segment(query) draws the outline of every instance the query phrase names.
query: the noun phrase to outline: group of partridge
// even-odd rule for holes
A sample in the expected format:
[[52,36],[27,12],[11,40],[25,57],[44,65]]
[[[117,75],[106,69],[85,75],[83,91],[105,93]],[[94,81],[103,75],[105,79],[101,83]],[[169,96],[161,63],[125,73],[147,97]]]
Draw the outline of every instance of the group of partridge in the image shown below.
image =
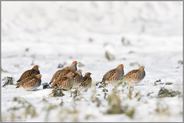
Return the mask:
[[[49,86],[52,88],[59,88],[65,90],[69,90],[73,88],[81,87],[84,88],[89,88],[92,86],[92,82],[91,73],[89,72],[85,73],[84,77],[82,74],[82,71],[77,69],[77,61],[73,61],[71,65],[69,66],[67,66],[56,71],[50,81]],[[145,73],[144,66],[140,66],[138,69],[132,70],[125,75],[124,74],[124,66],[123,64],[119,64],[116,68],[110,70],[104,74],[102,79],[101,83],[107,84],[111,84],[119,82],[119,81],[128,83],[128,85],[135,85],[135,84],[140,82],[145,76]],[[34,90],[38,88],[41,84],[41,78],[42,76],[39,70],[39,66],[38,65],[34,65],[32,69],[27,70],[24,72],[22,74],[18,80],[17,79],[17,84],[16,88],[22,87],[23,88],[27,90]]]

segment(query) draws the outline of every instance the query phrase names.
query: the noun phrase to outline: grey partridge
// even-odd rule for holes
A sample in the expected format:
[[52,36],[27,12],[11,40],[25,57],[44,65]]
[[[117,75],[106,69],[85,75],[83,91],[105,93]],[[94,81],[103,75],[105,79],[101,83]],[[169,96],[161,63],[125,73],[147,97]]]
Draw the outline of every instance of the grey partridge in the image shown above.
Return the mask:
[[79,87],[79,86],[83,79],[82,72],[81,70],[76,70],[78,71],[74,72],[74,78],[73,76],[74,82],[74,87]]
[[77,61],[73,61],[71,65],[64,68],[60,70],[56,71],[56,72],[53,76],[50,82],[50,84],[56,80],[60,77],[62,77],[70,75],[70,74],[75,72],[76,70],[77,72]]
[[59,88],[65,90],[70,90],[73,86],[74,81],[73,76],[74,78],[74,74],[69,75],[71,76],[66,76],[58,78],[52,83],[51,82],[51,87],[54,88]]
[[133,85],[140,82],[142,79],[143,81],[143,77],[144,78],[146,74],[144,68],[144,66],[141,66],[140,68],[133,70],[127,73],[123,78],[123,82],[127,82],[129,85]]
[[121,64],[119,65],[115,68],[111,70],[110,70],[106,73],[105,74],[102,79],[103,84],[105,82],[111,83],[110,82],[114,81],[121,80],[124,74],[124,66],[125,65]]
[[28,70],[27,70],[24,72],[23,73],[19,79],[16,81],[19,82],[28,77],[32,75],[35,75],[40,74],[39,67],[38,65],[34,65],[32,69]]
[[85,74],[81,83],[80,86],[87,88],[91,87],[92,83],[91,73],[89,72],[85,73]]
[[18,83],[17,82],[17,87],[16,88],[22,87],[27,90],[33,90],[40,86],[41,84],[41,74],[36,74],[38,75],[32,75],[22,80]]

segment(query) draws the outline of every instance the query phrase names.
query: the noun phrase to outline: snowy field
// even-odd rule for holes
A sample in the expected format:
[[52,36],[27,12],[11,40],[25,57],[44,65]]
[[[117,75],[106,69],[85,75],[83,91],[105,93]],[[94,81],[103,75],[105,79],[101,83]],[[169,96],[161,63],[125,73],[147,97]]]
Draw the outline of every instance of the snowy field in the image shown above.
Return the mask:
[[[182,121],[183,111],[182,109],[183,105],[183,78],[182,74],[183,68],[183,61],[182,52],[183,48],[182,23],[182,9],[183,5],[182,2],[91,2],[2,2],[2,33],[1,52],[2,50],[1,87],[1,113],[3,121],[114,121],[118,122],[129,121]],[[13,83],[16,84],[16,81],[24,71],[31,68],[33,64],[39,64],[42,77],[42,83],[50,82],[52,76],[58,68],[58,65],[69,65],[74,59],[80,62],[78,68],[82,70],[83,74],[88,71],[92,73],[93,85],[87,92],[81,91],[77,97],[70,95],[70,92],[62,92],[66,95],[59,97],[51,97],[52,89],[43,89],[41,85],[37,91],[28,91],[21,89],[17,89],[15,85],[9,85],[2,87],[5,77],[13,77]],[[116,94],[120,100],[120,107],[125,111],[115,114],[107,113],[111,106],[109,99],[104,99],[104,92],[101,88],[96,87],[95,83],[101,81],[102,77],[104,73],[122,63],[125,67],[124,68],[125,73],[133,69],[137,69],[139,65],[145,65],[146,76],[140,83],[135,86],[132,96],[132,98],[128,98],[127,89],[121,86],[116,89]],[[161,87],[174,91],[181,92],[173,96],[157,97]],[[108,90],[107,96],[111,97],[113,92],[113,86],[109,85],[106,89]],[[114,58],[109,61],[105,56],[105,52],[109,52]]]

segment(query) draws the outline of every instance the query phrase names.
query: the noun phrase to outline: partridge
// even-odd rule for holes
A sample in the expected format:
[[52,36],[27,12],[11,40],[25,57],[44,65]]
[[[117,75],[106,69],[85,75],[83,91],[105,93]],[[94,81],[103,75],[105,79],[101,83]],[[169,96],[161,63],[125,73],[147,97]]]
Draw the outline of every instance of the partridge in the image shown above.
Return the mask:
[[74,74],[69,75],[71,76],[67,76],[61,77],[57,79],[52,83],[51,82],[51,87],[54,88],[59,88],[65,90],[69,90],[73,87],[74,79],[73,80]]
[[80,86],[87,88],[91,87],[92,83],[92,79],[90,75],[92,74],[89,72],[87,72],[83,78],[82,82],[81,82]]
[[73,76],[74,82],[74,86],[77,87],[79,86],[83,79],[82,72],[81,70],[76,70],[78,71],[74,72],[74,78]]
[[50,84],[60,77],[68,76],[70,74],[75,72],[76,70],[77,72],[77,61],[73,61],[71,65],[64,68],[60,70],[56,71],[56,72],[53,76],[50,82]]
[[144,66],[142,66],[138,69],[136,69],[129,72],[123,77],[123,81],[128,83],[128,85],[133,85],[140,82],[142,79],[143,81],[143,77],[144,78],[146,74],[144,68]]
[[17,82],[17,87],[16,88],[22,87],[27,90],[33,90],[40,86],[41,84],[41,74],[36,74],[38,75],[32,75],[22,80],[18,83]]
[[35,75],[40,74],[39,67],[38,65],[34,65],[32,69],[25,71],[17,81],[18,82],[19,82],[28,77],[32,75]]
[[119,65],[115,68],[111,70],[106,73],[105,74],[103,77],[102,82],[107,82],[105,81],[109,82],[114,81],[121,80],[124,74],[124,66],[125,65],[121,64]]

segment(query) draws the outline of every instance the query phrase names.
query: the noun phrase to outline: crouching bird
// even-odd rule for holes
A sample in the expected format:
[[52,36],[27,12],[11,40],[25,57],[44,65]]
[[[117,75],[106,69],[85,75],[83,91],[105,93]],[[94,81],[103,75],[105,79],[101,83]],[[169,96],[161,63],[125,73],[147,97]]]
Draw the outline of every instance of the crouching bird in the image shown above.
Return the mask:
[[72,89],[74,82],[74,78],[75,74],[73,73],[69,74],[71,75],[65,76],[61,76],[60,74],[60,78],[59,76],[55,81],[51,83],[51,87],[54,88],[59,88],[63,90],[67,90],[65,91]]
[[143,80],[146,74],[144,68],[144,66],[141,66],[137,69],[133,70],[129,72],[123,77],[123,81],[121,82],[129,84],[128,85],[128,89],[129,91],[128,96],[131,100],[132,96],[132,93],[134,89],[134,85],[138,83],[142,80]]
[[92,83],[91,73],[89,72],[85,73],[85,74],[81,83],[80,86],[88,89],[89,88],[91,87]]
[[55,83],[54,82],[58,79],[60,78],[58,77],[62,77],[70,75],[72,73],[76,72],[77,70],[77,61],[73,61],[71,65],[63,68],[64,69],[61,69],[55,72],[49,84]]
[[16,88],[22,87],[27,90],[34,90],[41,85],[41,74],[36,74],[38,75],[32,75],[22,80],[18,83],[17,82],[17,87]]
[[119,64],[116,68],[112,69],[105,73],[102,79],[102,82],[100,82],[96,84],[98,85],[100,83],[102,84],[115,83],[120,80],[121,80],[124,74],[124,65],[123,64]]
[[32,69],[27,70],[24,72],[23,73],[19,79],[16,81],[19,82],[25,79],[26,78],[31,76],[34,75],[40,74],[39,67],[38,65],[34,65]]
[[74,72],[74,77],[73,75],[74,82],[74,86],[73,84],[74,88],[78,88],[83,80],[82,70],[76,70],[78,71]]
[[132,86],[138,83],[142,80],[143,80],[146,74],[144,68],[144,66],[140,66],[139,68],[131,71],[126,74],[123,78],[123,82],[129,83],[127,84],[131,86]]

